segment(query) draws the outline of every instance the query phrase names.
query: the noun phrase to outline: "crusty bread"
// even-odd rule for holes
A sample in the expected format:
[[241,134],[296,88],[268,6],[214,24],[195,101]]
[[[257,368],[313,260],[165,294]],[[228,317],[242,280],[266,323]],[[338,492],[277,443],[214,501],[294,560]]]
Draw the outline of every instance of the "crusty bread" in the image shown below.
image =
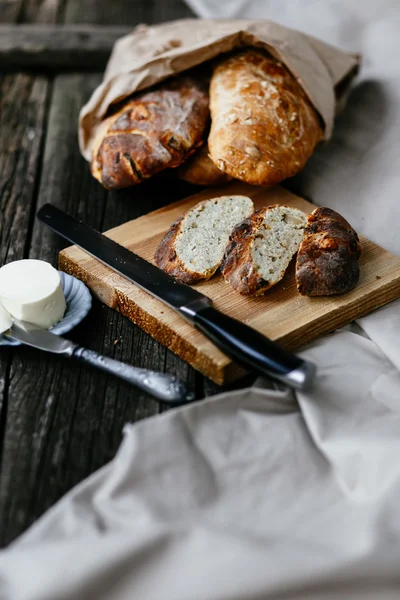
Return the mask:
[[254,185],[270,186],[296,174],[301,170],[312,153],[315,146],[323,135],[318,116],[295,77],[278,61],[265,55],[260,51],[249,49],[224,60],[217,66],[212,76],[210,86],[210,106],[212,123],[208,141],[211,159],[221,170],[235,178]]
[[209,150],[207,145],[204,145],[199,149],[184,163],[177,169],[177,174],[179,178],[191,183],[204,186],[214,185],[218,185],[225,183],[231,179],[227,174],[218,169],[209,156]]
[[97,179],[108,189],[117,189],[136,184],[164,169],[180,165],[203,142],[203,136],[209,121],[209,99],[205,83],[201,79],[190,76],[179,76],[171,79],[151,90],[137,94],[126,101],[118,112],[105,120],[105,125],[101,125],[93,146],[91,169],[93,176]]
[[233,232],[221,266],[221,270],[224,277],[237,291],[244,295],[254,296],[261,295],[282,279],[293,256],[297,251],[303,236],[303,230],[307,220],[306,214],[295,208],[277,205],[272,205],[259,210],[236,226]]
[[320,207],[315,209],[309,217],[304,233],[304,237],[297,256],[296,265],[296,275],[297,287],[300,294],[311,296],[320,296],[341,294],[352,290],[356,285],[359,279],[359,267],[358,260],[361,254],[361,246],[356,232],[342,216],[328,208]]
[[157,248],[155,255],[155,263],[162,269],[176,278],[188,284],[192,284],[204,279],[209,279],[216,271],[220,265],[231,233],[235,225],[251,214],[254,209],[252,200],[245,196],[224,196],[203,201],[187,211],[174,223]]

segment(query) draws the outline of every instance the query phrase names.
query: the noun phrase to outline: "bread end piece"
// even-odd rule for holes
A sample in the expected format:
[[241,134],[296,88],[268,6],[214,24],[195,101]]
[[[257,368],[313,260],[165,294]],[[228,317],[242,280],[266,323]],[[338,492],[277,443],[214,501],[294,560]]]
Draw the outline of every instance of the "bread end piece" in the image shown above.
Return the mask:
[[362,251],[358,235],[345,218],[331,209],[324,207],[318,207],[309,216],[303,239],[296,259],[296,280],[298,292],[302,295],[309,296],[326,296],[343,294],[352,290],[358,284],[360,273],[358,261]]

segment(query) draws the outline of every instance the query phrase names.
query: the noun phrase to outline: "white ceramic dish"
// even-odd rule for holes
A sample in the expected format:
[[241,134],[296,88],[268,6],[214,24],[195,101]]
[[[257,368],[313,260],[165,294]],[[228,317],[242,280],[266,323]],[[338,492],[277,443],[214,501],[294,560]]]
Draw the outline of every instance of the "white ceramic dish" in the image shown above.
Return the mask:
[[[58,335],[62,335],[68,332],[81,322],[88,313],[92,304],[92,299],[89,290],[83,282],[72,276],[63,272],[59,272],[67,307],[65,314],[62,320],[51,329],[51,332]],[[0,334],[0,346],[18,346],[21,342],[10,341]]]

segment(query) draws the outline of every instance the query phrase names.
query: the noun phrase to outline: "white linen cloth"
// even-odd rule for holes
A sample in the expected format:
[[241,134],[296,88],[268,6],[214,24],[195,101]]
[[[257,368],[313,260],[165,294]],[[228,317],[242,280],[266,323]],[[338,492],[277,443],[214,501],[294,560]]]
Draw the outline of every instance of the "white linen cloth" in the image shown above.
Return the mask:
[[[159,600],[364,599],[398,600],[400,591],[400,347],[400,305],[397,301],[358,321],[360,325],[342,329],[310,345],[300,355],[319,364],[316,388],[307,394],[263,388],[263,381],[248,390],[226,394],[126,427],[124,440],[115,459],[73,490],[12,545],[0,553],[0,598],[10,600],[143,600]],[[207,17],[251,16],[273,19],[363,54],[363,70],[343,115],[339,118],[332,141],[317,152],[297,182],[298,189],[315,202],[341,211],[360,232],[400,255],[400,203],[399,197],[400,111],[400,7],[397,1],[293,0],[189,0],[199,15]]]

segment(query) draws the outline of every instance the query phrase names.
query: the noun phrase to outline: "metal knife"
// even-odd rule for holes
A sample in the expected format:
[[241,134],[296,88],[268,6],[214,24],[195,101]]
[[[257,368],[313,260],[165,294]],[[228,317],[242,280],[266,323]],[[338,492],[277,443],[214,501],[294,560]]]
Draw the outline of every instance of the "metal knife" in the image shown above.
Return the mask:
[[66,339],[31,324],[15,322],[9,330],[3,333],[7,338],[21,342],[26,345],[45,351],[66,356],[91,365],[120,378],[130,383],[172,406],[176,406],[195,400],[194,394],[188,392],[184,383],[172,375],[135,367],[102,355],[78,345]]
[[312,384],[316,369],[314,364],[303,360],[293,354],[286,351],[257,331],[215,309],[212,305],[212,300],[193,288],[178,281],[141,257],[51,204],[46,204],[37,213],[38,219],[54,231],[82,249],[127,279],[168,305],[198,329],[227,355],[250,370],[280,381],[293,388],[304,390]]

